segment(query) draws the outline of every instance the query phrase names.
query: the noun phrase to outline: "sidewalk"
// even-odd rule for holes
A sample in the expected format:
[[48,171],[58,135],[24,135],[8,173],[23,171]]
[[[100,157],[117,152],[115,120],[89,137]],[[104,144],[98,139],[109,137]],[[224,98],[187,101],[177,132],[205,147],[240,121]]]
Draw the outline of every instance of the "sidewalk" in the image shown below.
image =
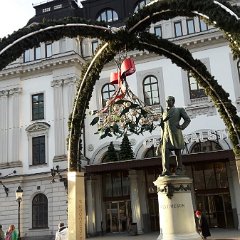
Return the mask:
[[[153,233],[143,234],[144,235],[131,236],[126,233],[117,233],[107,234],[103,236],[93,237],[88,238],[91,240],[155,240],[158,238],[159,234],[158,232],[151,232]],[[240,230],[222,229],[210,229],[211,233],[212,236],[206,239],[222,240],[226,240],[224,239],[233,240],[240,240]]]

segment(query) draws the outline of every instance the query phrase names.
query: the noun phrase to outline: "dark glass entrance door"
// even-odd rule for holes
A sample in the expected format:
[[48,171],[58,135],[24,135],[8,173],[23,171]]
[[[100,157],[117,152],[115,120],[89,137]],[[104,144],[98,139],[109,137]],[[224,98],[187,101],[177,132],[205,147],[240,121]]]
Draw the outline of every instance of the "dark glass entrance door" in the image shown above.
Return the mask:
[[209,224],[210,227],[229,228],[234,227],[233,224],[233,217],[231,203],[230,195],[228,194],[217,194],[213,195],[209,194],[202,194],[200,195],[196,195],[196,197],[197,209],[202,211],[205,213],[208,220]]
[[131,216],[131,212],[130,201],[118,201],[114,202],[109,202],[105,203],[106,209],[106,231],[109,232],[123,232],[127,231],[130,217]]

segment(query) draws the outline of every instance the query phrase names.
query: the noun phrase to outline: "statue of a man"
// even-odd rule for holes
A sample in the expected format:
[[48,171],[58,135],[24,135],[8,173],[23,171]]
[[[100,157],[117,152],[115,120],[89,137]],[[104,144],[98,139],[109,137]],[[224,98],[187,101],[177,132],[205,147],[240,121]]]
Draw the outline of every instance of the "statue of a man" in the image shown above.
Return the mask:
[[[176,157],[176,161],[177,165],[175,173],[177,175],[181,175],[183,171],[182,159],[181,155],[181,151],[184,147],[184,140],[182,132],[189,124],[191,120],[184,109],[185,108],[175,108],[174,103],[175,105],[175,99],[173,96],[169,96],[166,100],[167,105],[167,109],[162,113],[162,120],[161,124],[162,130],[161,150],[162,154],[162,166],[163,170],[161,176],[170,175],[169,166],[169,160],[170,152],[174,150]],[[183,123],[180,123],[181,119],[183,119]]]

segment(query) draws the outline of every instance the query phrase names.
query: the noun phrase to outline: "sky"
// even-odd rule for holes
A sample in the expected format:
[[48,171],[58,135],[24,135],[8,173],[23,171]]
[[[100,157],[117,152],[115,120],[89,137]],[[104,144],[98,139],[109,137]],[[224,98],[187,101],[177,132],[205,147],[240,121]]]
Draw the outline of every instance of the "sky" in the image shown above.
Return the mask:
[[32,18],[35,14],[35,10],[32,5],[33,4],[37,4],[46,0],[0,0],[0,38],[2,38],[11,34],[21,28],[25,26],[30,18]]

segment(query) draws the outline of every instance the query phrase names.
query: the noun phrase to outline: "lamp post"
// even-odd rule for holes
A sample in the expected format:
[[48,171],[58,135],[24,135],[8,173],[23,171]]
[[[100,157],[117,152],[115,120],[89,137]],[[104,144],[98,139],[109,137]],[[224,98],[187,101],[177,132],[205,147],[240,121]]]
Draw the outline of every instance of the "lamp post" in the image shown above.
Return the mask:
[[21,240],[20,233],[20,206],[22,199],[23,191],[21,187],[20,185],[16,191],[16,200],[18,203],[18,240]]

